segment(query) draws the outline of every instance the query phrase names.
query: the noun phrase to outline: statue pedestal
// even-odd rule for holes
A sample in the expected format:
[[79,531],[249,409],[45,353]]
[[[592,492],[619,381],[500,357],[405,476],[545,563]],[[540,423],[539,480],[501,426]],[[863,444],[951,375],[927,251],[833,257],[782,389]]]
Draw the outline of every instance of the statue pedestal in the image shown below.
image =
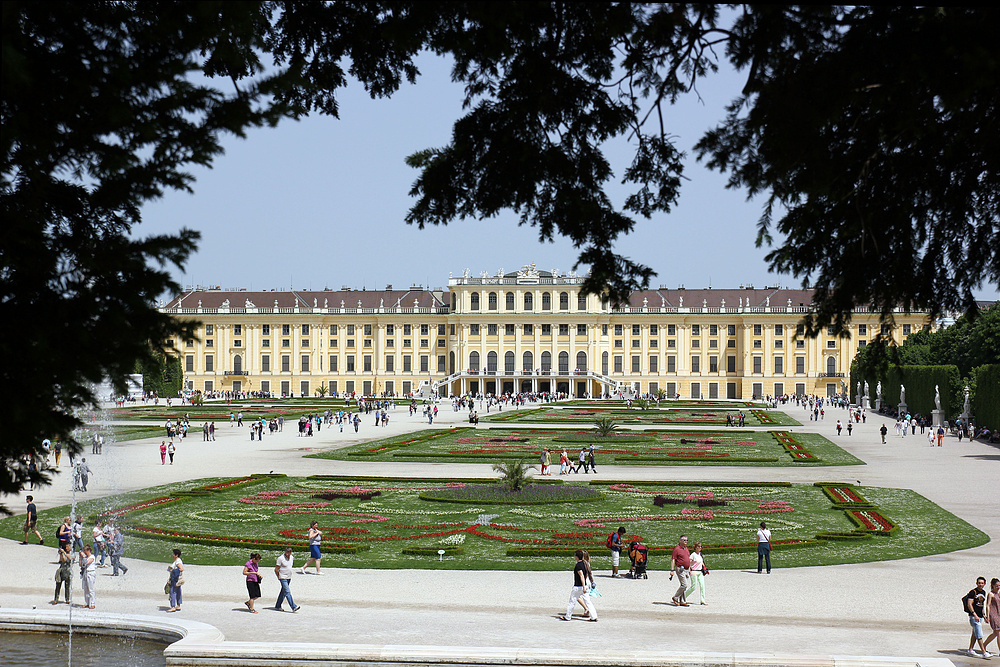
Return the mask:
[[960,419],[961,419],[963,424],[967,425],[970,423],[971,419],[971,414],[967,411],[962,411],[964,412],[960,415]]
[[908,412],[907,406],[905,402],[898,404],[897,409],[899,411],[896,413],[900,416],[905,416]]
[[936,410],[936,409],[932,411],[932,424],[935,429],[943,425],[943,417],[944,413],[943,410]]
[[864,396],[862,402],[862,408],[866,410],[870,410],[872,409],[870,403],[869,397],[868,396]]
[[877,411],[881,411],[882,407],[882,400],[881,398],[877,398],[875,404],[875,410]]

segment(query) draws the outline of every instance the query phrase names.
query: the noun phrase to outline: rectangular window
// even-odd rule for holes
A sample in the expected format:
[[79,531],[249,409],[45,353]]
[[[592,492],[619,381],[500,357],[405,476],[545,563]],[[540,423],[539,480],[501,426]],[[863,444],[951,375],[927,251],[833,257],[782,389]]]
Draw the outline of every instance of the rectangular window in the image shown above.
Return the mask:
[[301,327],[301,335],[305,336],[309,335],[310,329],[310,325],[308,324],[302,324]]
[[718,326],[713,324],[709,326],[709,335],[712,336],[717,336],[718,334]]
[[676,340],[674,339],[668,339],[667,342],[667,348],[675,348],[676,346]]
[[542,324],[541,327],[541,335],[544,336],[551,336],[551,325],[547,324]]
[[676,357],[670,354],[667,358],[667,372],[672,373],[676,372]]
[[712,339],[710,340],[709,341],[709,348],[712,349],[717,349],[718,347],[718,340]]
[[205,342],[205,347],[210,348],[214,347],[214,343],[213,339],[207,339]]
[[559,327],[559,335],[562,336],[568,336],[569,334],[569,325],[567,324],[560,324]]
[[762,340],[756,338],[753,342],[753,348],[756,349],[762,349]]
[[805,374],[805,357],[801,356],[797,356],[795,359],[795,373],[800,374]]
[[718,356],[714,355],[709,355],[709,373],[716,373],[719,371],[718,362]]
[[347,335],[355,335],[355,325],[351,324],[347,326],[347,332],[346,330]]
[[691,373],[700,373],[700,356],[696,355],[691,355]]
[[728,355],[727,358],[727,373],[736,373],[737,371],[736,364],[737,356]]
[[261,391],[267,393],[271,392],[270,391],[270,382],[268,381],[261,381]]
[[396,342],[392,339],[387,339],[385,342],[385,347],[388,348],[394,348],[394,343]]
[[300,396],[304,397],[309,396],[310,392],[310,385],[309,381],[300,381]]
[[290,340],[288,339],[282,339],[282,348],[290,348]]
[[281,372],[290,372],[291,368],[290,355],[281,355]]
[[446,335],[445,334],[445,325],[440,323],[437,327],[437,335],[442,336]]
[[395,328],[393,324],[387,324],[386,327],[386,335],[390,336],[394,335],[395,332]]
[[640,332],[640,325],[634,324],[632,326],[632,334],[633,336],[637,336],[641,335]]
[[420,339],[420,347],[423,348],[428,348],[429,346],[429,340],[425,338],[421,338],[423,339]]
[[470,335],[472,336],[476,336],[480,335],[480,325],[478,324],[471,324],[470,327]]
[[587,325],[583,324],[578,324],[576,330],[577,336],[587,336]]
[[238,339],[234,340],[234,347],[242,347],[242,341],[243,340]]
[[762,356],[753,356],[753,373],[757,374],[762,373]]
[[394,395],[394,382],[390,380],[385,382],[385,390],[388,395]]
[[385,360],[385,368],[386,372],[394,372],[394,355],[386,355]]
[[837,341],[835,340],[828,340],[827,343],[827,348],[830,349],[835,349],[837,346]]
[[370,324],[365,324],[364,327],[364,336],[371,336],[372,334],[372,325]]
[[649,342],[649,347],[652,348],[657,348],[658,346],[658,340],[654,339],[650,339]]
[[437,372],[442,373],[446,372],[446,357],[443,355],[437,355]]
[[270,355],[262,355],[261,360],[261,372],[270,372],[271,368],[270,367]]
[[805,347],[805,341],[797,338],[796,343],[796,349],[804,349]]
[[736,340],[734,339],[731,339],[727,340],[727,349],[730,348],[735,348],[736,346]]
[[282,381],[280,384],[281,388],[281,393],[283,397],[289,395],[290,389],[290,381]]
[[631,367],[633,373],[639,373],[641,368],[640,363],[640,355],[632,355],[631,360]]
[[649,335],[652,336],[657,336],[658,334],[658,325],[656,324],[651,324],[649,327]]
[[300,362],[301,362],[300,367],[301,372],[309,372],[309,362],[310,358],[309,355],[301,355]]
[[700,348],[700,343],[702,342],[698,339],[695,339],[691,341],[691,347],[694,348]]
[[623,373],[623,357],[617,354],[614,358],[614,373]]
[[214,325],[208,324],[205,327],[205,334],[206,336],[210,336],[214,335]]
[[903,335],[908,337],[911,333],[912,329],[910,324],[904,324],[903,327]]
[[270,343],[271,343],[270,339],[264,339],[261,341],[263,349],[264,348],[270,348]]
[[735,336],[736,334],[736,326],[731,324],[727,326],[727,335],[731,336]]
[[649,382],[649,393],[654,396],[658,395],[659,391],[659,387],[658,382]]
[[403,372],[412,372],[412,362],[411,364],[412,359],[411,355],[403,355]]
[[623,329],[622,325],[618,324],[614,325],[614,335],[619,336],[623,335]]
[[860,347],[864,347],[867,345],[867,341],[863,340],[862,340],[858,342],[858,346]]
[[827,327],[827,335],[830,336],[834,336],[835,334],[835,327],[831,325]]
[[[186,348],[193,348],[194,346],[194,341],[192,340],[187,340],[185,344]],[[172,345],[172,341],[167,341],[169,342],[167,343]]]
[[402,381],[402,392],[404,395],[408,395],[411,393],[412,385],[411,381]]
[[301,339],[301,347],[309,347],[309,339]]
[[623,341],[617,338],[614,342],[614,347],[617,348],[623,348]]
[[649,355],[649,373],[658,373],[658,355]]
[[233,335],[236,336],[241,336],[242,334],[242,325],[238,324],[236,324],[233,328]]
[[783,357],[779,356],[774,356],[774,373],[779,374],[784,372],[783,365]]
[[692,336],[697,336],[701,335],[701,329],[700,325],[696,324],[693,324],[691,328],[691,332]]
[[700,382],[691,382],[691,399],[701,399]]
[[513,324],[506,324],[505,327],[505,335],[508,336],[514,336],[515,334],[515,325]]
[[355,355],[346,355],[346,372],[355,372]]
[[330,335],[334,335],[334,336],[338,335],[338,329],[339,329],[338,325],[331,325],[329,331]]
[[185,360],[185,372],[194,372],[194,355],[186,355]]
[[783,348],[783,340],[774,340],[774,344],[773,346],[778,349],[779,349]]
[[338,340],[336,339],[330,339],[329,342],[329,347],[334,348],[338,347]]
[[205,355],[205,372],[214,372],[214,355]]
[[355,391],[355,383],[353,380],[345,381],[345,390],[347,394],[353,395]]
[[372,395],[372,383],[369,379],[363,382],[363,395]]
[[429,325],[425,324],[421,324],[423,325],[420,325],[420,335],[425,336],[429,335]]
[[450,327],[450,335],[454,336],[455,334],[456,336],[456,326],[455,324],[451,324]]
[[774,396],[782,396],[784,393],[784,387],[783,383],[774,383]]
[[584,312],[587,308],[587,296],[581,292],[578,296],[578,302],[577,309]]
[[498,324],[487,324],[487,335],[492,336],[496,336],[498,332]]
[[412,339],[406,338],[405,337],[402,341],[402,346],[405,348],[411,348],[412,346]]
[[214,387],[214,382],[212,381],[205,381],[204,386],[204,391],[207,392],[212,392]]
[[606,337],[607,335],[608,337],[608,325],[603,323],[602,328],[602,336]]
[[762,325],[760,324],[754,324],[753,327],[753,335],[756,336],[761,336],[762,334]]
[[531,324],[524,324],[523,327],[523,335],[528,336],[533,336],[533,325]]
[[363,355],[363,372],[372,372],[372,355]]
[[329,372],[339,372],[338,365],[338,355],[332,353],[329,357]]
[[404,324],[403,327],[403,335],[408,336],[412,334],[412,326],[409,324]]
[[429,356],[425,355],[420,355],[420,371],[425,373],[429,371]]
[[859,336],[867,336],[868,334],[867,329],[867,325],[865,324],[859,324],[858,327],[858,332]]
[[349,348],[354,348],[355,346],[355,339],[349,337],[346,341],[346,346]]
[[676,325],[672,324],[668,324],[670,325],[667,325],[667,335],[670,336],[675,336],[676,334]]
[[783,325],[781,324],[775,324],[774,327],[774,335],[779,336],[783,335]]
[[282,324],[282,335],[285,336],[289,336],[290,334],[290,325],[286,324]]

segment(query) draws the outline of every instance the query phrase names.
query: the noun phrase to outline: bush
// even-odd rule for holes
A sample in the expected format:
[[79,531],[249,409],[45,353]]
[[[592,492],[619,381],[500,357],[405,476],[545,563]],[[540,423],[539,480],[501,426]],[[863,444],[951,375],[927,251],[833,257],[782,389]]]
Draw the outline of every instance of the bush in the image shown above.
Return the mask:
[[976,378],[974,399],[970,401],[974,417],[974,423],[978,428],[987,427],[993,430],[1000,429],[1000,364],[982,365],[975,370]]

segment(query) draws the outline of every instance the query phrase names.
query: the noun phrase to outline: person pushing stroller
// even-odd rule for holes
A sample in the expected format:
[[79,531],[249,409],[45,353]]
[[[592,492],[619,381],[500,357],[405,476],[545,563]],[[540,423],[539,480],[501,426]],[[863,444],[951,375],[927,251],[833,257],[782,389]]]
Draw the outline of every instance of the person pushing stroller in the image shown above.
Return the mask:
[[634,579],[648,579],[647,571],[649,555],[648,548],[637,541],[632,541],[629,545],[627,552],[631,562],[631,566],[627,576]]

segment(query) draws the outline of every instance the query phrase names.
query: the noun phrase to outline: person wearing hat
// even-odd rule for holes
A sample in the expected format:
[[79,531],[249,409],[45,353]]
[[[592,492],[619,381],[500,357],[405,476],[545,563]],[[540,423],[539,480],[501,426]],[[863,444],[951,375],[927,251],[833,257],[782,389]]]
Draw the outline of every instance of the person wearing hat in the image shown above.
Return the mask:
[[294,559],[292,547],[288,546],[285,550],[283,554],[277,558],[276,565],[274,570],[279,582],[281,588],[276,602],[274,606],[275,610],[282,610],[282,603],[287,598],[292,612],[296,612],[301,608],[294,603],[290,590],[290,583],[293,573],[293,565]]

